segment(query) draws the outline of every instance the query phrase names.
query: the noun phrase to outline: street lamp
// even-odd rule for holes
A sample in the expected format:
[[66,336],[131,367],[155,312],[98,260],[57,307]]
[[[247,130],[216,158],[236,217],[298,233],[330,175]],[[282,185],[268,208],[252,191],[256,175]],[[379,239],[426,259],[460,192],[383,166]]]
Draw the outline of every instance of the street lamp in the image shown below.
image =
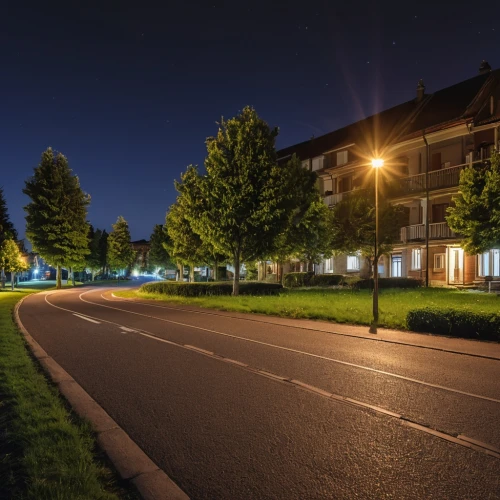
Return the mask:
[[384,166],[384,160],[379,158],[371,160],[372,168],[375,168],[375,221],[376,225],[375,230],[375,244],[374,248],[375,252],[374,257],[374,281],[373,304],[373,320],[369,330],[369,333],[377,334],[377,330],[379,314],[378,307],[378,251],[379,213],[378,215],[378,173],[380,168]]

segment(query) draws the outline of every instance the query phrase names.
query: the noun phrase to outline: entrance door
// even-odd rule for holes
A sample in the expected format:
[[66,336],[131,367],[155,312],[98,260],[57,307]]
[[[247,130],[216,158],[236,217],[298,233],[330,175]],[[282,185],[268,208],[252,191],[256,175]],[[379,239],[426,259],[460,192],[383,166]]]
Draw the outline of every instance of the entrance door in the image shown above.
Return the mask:
[[449,248],[449,273],[448,280],[450,284],[463,284],[464,251],[460,248]]
[[391,260],[391,276],[394,277],[402,277],[402,255],[400,254],[393,254]]

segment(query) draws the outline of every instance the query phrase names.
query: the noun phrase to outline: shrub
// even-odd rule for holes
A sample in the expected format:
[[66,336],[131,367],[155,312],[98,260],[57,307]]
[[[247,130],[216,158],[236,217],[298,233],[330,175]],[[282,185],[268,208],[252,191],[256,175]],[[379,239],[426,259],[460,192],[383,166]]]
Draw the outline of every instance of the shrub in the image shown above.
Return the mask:
[[317,275],[313,275],[310,280],[309,286],[334,286],[338,285],[343,284],[344,280],[344,276],[339,274],[321,274]]
[[297,287],[309,286],[311,278],[314,276],[314,272],[294,272],[290,273],[286,273],[284,276],[284,286],[292,288]]
[[[423,283],[422,280],[413,278],[379,278],[378,282],[379,288],[414,288],[421,287]],[[355,289],[373,289],[374,285],[373,277],[369,279],[362,279],[353,283],[351,286]]]
[[409,311],[406,318],[407,327],[411,330],[420,332],[444,334],[464,338],[472,338],[476,339],[500,341],[500,315],[493,313],[474,312],[465,310],[429,308],[421,308]]
[[[170,282],[162,281],[143,284],[140,289],[141,292],[159,294],[190,297],[226,295],[231,295],[233,287],[232,282],[201,282],[197,283],[175,282]],[[281,284],[274,283],[252,282],[240,282],[240,295],[278,295],[283,288]]]

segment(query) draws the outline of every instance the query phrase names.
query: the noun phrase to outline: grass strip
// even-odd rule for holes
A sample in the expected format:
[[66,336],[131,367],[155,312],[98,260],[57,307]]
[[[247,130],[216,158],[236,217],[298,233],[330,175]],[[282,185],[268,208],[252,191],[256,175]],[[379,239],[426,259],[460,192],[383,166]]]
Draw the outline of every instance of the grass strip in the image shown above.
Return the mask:
[[37,363],[31,356],[24,341],[13,320],[12,311],[19,299],[36,290],[0,291],[0,498],[33,499],[59,499],[63,500],[137,498],[136,493],[120,484],[115,475],[106,465],[102,452],[97,450],[93,432],[89,425],[68,410],[57,390],[46,378]]
[[[361,325],[370,325],[372,317],[372,294],[370,290],[326,289],[312,288],[308,289],[286,289],[277,296],[213,296],[189,298],[142,292],[138,290],[116,291],[115,295],[126,298],[134,298],[158,300],[180,305],[193,305],[221,310],[263,314],[284,317],[313,319]],[[379,308],[380,318],[379,325],[386,328],[407,329],[406,318],[408,312],[413,309],[427,306],[468,310],[475,312],[487,312],[498,313],[500,309],[500,298],[494,294],[448,289],[426,288],[416,289],[384,289],[379,291]]]

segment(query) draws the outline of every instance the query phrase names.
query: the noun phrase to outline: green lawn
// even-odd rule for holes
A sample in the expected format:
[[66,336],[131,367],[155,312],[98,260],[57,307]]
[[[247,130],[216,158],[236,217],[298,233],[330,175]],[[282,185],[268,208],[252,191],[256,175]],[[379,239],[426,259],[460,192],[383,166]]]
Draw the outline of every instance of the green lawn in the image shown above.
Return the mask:
[[[339,289],[292,289],[286,290],[278,296],[243,296],[237,297],[223,296],[188,298],[145,293],[135,290],[115,292],[115,295],[130,298],[134,297],[167,301],[176,304],[188,304],[228,311],[248,312],[296,318],[322,319],[335,322],[367,325],[371,324],[372,296],[371,291],[367,290],[356,291]],[[452,289],[423,288],[419,289],[384,289],[380,291],[379,305],[380,315],[380,326],[401,329],[406,329],[406,314],[411,309],[428,306],[448,307],[488,312],[500,312],[500,298],[493,294],[454,290]]]
[[94,436],[90,426],[69,411],[55,387],[47,381],[38,365],[29,354],[23,339],[12,319],[14,304],[27,294],[40,290],[41,284],[37,289],[9,290],[0,290],[0,488],[0,498],[33,499],[104,499],[137,498],[135,492],[122,487],[105,464],[102,455],[96,448]]

